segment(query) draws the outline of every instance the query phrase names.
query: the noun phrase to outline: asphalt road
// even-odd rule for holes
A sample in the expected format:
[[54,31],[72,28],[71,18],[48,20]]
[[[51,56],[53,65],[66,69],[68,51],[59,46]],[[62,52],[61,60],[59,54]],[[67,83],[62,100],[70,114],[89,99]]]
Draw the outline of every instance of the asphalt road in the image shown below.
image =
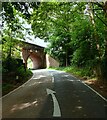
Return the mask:
[[44,70],[34,70],[33,72],[34,74],[32,78],[26,83],[21,86],[17,89],[2,98],[2,117],[5,118],[53,118],[57,117],[62,118],[107,118],[107,100],[103,98],[96,93],[79,80],[71,75],[68,74],[64,72],[53,70],[48,70],[42,69]]

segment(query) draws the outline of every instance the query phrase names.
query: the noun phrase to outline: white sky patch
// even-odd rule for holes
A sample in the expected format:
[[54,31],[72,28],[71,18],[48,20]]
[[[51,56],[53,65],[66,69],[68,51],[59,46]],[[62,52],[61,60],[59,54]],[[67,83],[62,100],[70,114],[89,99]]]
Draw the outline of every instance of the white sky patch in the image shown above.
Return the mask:
[[[21,23],[24,23],[22,25],[25,29],[25,30],[21,32],[23,32],[25,41],[29,43],[43,47],[47,47],[49,43],[43,41],[45,40],[41,39],[38,37],[35,38],[34,34],[33,36],[33,32],[31,28],[31,24],[28,24],[26,20],[19,16],[20,17],[18,17]],[[32,8],[31,10],[30,8],[31,12],[33,12]],[[29,32],[32,34],[27,33]],[[27,30],[26,31],[26,29],[27,29]],[[23,40],[22,39],[22,41],[23,41]]]
[[[17,18],[15,19],[19,19],[19,23],[23,26],[21,27],[25,29],[21,30],[20,30],[23,34],[24,35],[24,39],[21,39],[16,37],[16,39],[18,39],[22,41],[23,41],[36,45],[43,47],[48,47],[46,46],[50,43],[44,42],[44,40],[39,38],[40,37],[35,37],[33,34],[33,32],[31,28],[31,24],[28,24],[26,20],[22,18],[18,13],[15,17]],[[6,22],[5,21],[3,29],[8,29]],[[1,19],[3,18],[0,17],[0,26],[2,24],[2,20]],[[32,12],[33,12],[33,9],[28,9]]]
[[28,11],[31,15],[33,13],[33,9],[31,8],[29,8]]
[[2,26],[2,16],[0,16],[0,26]]
[[[25,37],[25,41],[29,43],[43,47],[47,47],[49,43],[45,42],[43,41],[45,40],[41,39],[38,37],[35,38],[33,34],[32,36],[27,34]],[[22,41],[24,41],[23,39]]]

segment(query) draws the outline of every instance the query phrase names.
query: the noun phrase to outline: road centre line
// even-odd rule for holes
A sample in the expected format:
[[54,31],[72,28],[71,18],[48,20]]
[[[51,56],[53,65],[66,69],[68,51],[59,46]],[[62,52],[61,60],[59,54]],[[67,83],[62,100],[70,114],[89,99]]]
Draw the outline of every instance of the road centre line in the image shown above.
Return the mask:
[[53,74],[51,72],[52,79],[52,83],[54,83],[55,80]]
[[54,77],[52,75],[52,83],[54,83]]

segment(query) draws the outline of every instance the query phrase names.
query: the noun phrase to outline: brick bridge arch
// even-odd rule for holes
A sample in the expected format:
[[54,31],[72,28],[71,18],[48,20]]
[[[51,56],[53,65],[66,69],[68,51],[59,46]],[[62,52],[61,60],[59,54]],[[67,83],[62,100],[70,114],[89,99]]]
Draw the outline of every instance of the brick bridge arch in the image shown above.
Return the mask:
[[18,45],[22,48],[22,55],[21,55],[23,60],[23,64],[24,62],[26,69],[27,67],[27,62],[29,58],[30,58],[33,64],[33,68],[31,69],[39,69],[53,67],[59,67],[59,62],[50,56],[45,53],[44,50],[45,47],[41,46],[43,45],[37,45],[34,43],[22,41],[23,44]]
[[28,58],[30,58],[33,64],[33,69],[47,68],[46,67],[46,54],[44,52],[44,48],[35,47],[33,46],[34,47],[30,46],[26,46],[28,47],[23,47],[22,50],[22,55],[23,61],[25,64],[26,69],[27,67],[27,62]]

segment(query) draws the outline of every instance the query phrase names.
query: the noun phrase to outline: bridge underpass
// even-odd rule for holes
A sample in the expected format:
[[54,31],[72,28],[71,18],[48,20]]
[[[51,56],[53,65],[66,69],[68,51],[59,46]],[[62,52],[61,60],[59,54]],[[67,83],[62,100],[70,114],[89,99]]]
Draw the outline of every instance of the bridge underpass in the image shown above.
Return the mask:
[[32,67],[34,67],[31,69],[35,69],[46,68],[46,53],[44,52],[44,48],[39,46],[33,45],[26,43],[26,46],[22,47],[22,55],[23,61],[25,65],[26,69],[28,66],[28,59],[31,59],[32,63]]
[[23,60],[23,64],[24,63],[26,68],[30,68],[27,66],[29,66],[29,62],[28,62],[30,59],[30,64],[33,64],[31,65],[32,67],[33,68],[29,67],[32,69],[40,69],[52,67],[59,67],[59,62],[53,58],[49,55],[44,52],[45,47],[41,45],[36,45],[35,43],[31,43],[23,41],[23,44],[19,46],[22,48],[22,55],[21,55]]

